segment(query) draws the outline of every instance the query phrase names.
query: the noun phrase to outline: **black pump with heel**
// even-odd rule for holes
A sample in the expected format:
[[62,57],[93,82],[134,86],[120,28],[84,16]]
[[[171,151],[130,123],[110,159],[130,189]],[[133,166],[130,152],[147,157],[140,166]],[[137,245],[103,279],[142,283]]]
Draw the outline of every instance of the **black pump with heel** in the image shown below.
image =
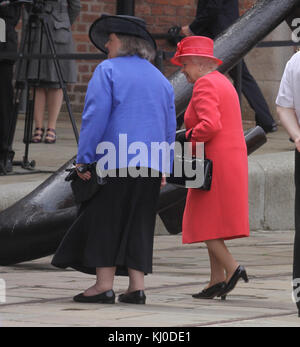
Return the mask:
[[241,277],[247,284],[249,281],[248,276],[244,267],[239,265],[235,272],[221,292],[217,296],[223,298],[221,297],[225,296],[234,289],[238,282]]
[[[203,290],[200,292],[196,294],[193,294],[192,297],[198,299],[212,299],[217,296],[219,296],[218,294],[223,291],[226,286],[226,282],[220,282],[208,288]],[[222,300],[226,300],[226,295],[222,295],[221,298]]]

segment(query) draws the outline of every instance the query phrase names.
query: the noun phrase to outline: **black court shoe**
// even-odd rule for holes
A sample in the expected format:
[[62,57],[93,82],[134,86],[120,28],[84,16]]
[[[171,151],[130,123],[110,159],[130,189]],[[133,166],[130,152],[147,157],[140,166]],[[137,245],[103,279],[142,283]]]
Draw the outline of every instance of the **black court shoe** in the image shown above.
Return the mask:
[[145,304],[146,300],[146,298],[145,294],[143,290],[139,290],[137,291],[136,291],[124,294],[120,294],[118,298],[118,301],[123,303],[140,304]]
[[81,293],[74,297],[73,299],[75,302],[86,303],[95,303],[110,304],[114,304],[115,302],[115,294],[113,290],[109,290],[107,291],[97,295],[91,296],[86,296],[82,295],[85,293]]
[[[226,286],[226,282],[220,282],[206,289],[205,289],[197,294],[193,294],[192,297],[198,299],[212,299],[217,296],[223,291]],[[221,298],[222,300],[226,300],[226,295],[222,295]]]
[[238,267],[229,281],[226,285],[224,289],[218,294],[218,297],[226,295],[234,289],[241,277],[247,284],[249,281],[245,268],[242,266],[238,266]]

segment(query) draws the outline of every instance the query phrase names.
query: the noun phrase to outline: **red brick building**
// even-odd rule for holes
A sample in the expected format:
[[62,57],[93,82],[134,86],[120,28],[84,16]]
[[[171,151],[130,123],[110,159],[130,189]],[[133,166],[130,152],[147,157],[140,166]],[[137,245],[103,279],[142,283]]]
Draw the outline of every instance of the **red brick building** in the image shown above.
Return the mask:
[[[142,18],[146,21],[149,31],[153,33],[166,33],[169,28],[174,25],[185,25],[190,23],[195,16],[197,4],[197,0],[135,0],[135,15]],[[90,25],[103,13],[116,14],[116,0],[81,0],[82,7],[80,15],[77,19],[72,28],[74,38],[76,45],[76,51],[79,53],[98,53],[97,49],[90,43],[88,36],[88,32]],[[74,112],[81,112],[82,110],[87,84],[93,72],[99,61],[78,61],[78,80],[76,85],[69,86],[69,93]],[[164,40],[157,40],[158,48],[174,52],[175,47],[169,44]],[[241,14],[255,3],[255,0],[240,0],[240,8]],[[168,77],[174,70],[172,67],[167,65],[165,73]]]

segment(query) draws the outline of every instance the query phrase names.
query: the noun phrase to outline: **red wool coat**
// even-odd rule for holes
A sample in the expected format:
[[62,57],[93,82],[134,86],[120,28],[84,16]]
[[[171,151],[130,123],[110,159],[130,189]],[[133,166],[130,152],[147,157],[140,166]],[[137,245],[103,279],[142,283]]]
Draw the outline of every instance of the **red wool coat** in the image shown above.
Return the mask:
[[248,169],[247,150],[243,132],[240,107],[238,96],[232,84],[224,75],[216,71],[197,80],[194,86],[193,95],[184,118],[186,129],[192,132],[191,142],[204,142],[206,158],[213,160],[213,177],[210,191],[203,191],[196,189],[189,189],[183,218],[183,243],[201,242],[213,239],[231,239],[249,236],[248,191]]

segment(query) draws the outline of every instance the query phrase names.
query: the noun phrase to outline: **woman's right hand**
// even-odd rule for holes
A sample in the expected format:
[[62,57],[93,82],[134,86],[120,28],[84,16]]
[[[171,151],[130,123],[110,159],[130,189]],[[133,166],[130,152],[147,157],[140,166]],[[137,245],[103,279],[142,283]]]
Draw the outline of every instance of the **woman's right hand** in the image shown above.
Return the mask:
[[[91,175],[90,171],[85,171],[87,172],[81,173],[77,170],[79,169],[76,170],[78,176],[83,180],[86,181],[91,179]],[[84,166],[84,164],[76,164],[76,168],[78,168],[82,166]]]

